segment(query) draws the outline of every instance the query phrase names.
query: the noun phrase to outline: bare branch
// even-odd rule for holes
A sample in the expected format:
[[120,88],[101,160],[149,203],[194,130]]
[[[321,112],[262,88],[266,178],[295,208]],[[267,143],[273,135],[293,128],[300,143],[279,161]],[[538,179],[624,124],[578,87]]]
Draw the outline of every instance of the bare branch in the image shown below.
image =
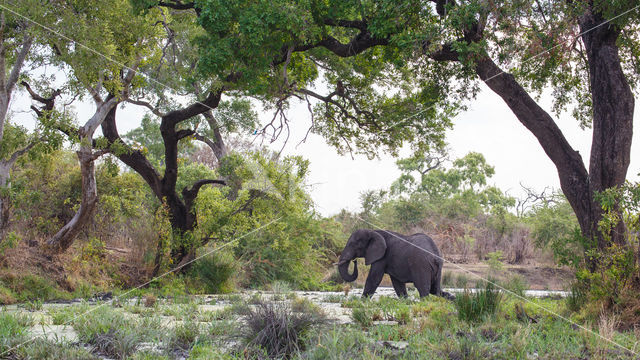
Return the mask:
[[159,117],[163,117],[165,114],[160,111],[159,110],[159,109],[148,102],[141,100],[139,100],[128,98],[127,97],[126,101],[132,104],[145,107],[149,109],[153,114]]

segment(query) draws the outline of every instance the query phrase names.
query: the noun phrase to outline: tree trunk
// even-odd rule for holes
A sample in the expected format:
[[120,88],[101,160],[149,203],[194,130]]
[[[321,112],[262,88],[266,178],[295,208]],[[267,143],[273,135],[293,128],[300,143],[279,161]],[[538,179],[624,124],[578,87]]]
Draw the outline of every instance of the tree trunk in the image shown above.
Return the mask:
[[634,98],[627,80],[623,73],[616,43],[619,32],[611,25],[599,26],[605,21],[601,16],[588,11],[580,18],[580,26],[587,53],[593,108],[593,137],[589,170],[588,173],[578,152],[572,149],[551,117],[535,103],[510,74],[497,75],[503,72],[487,57],[478,61],[476,70],[478,74],[494,92],[501,96],[517,117],[536,137],[547,154],[557,168],[562,189],[577,216],[582,235],[588,239],[594,239],[598,249],[604,249],[609,245],[607,238],[618,244],[626,245],[624,224],[620,222],[611,234],[603,235],[598,229],[598,224],[603,214],[601,206],[595,199],[595,194],[609,188],[624,185],[630,160],[630,152],[632,137]]
[[[167,205],[169,212],[169,220],[175,237],[184,237],[197,226],[197,218],[192,209],[193,201],[200,187],[195,185],[191,190],[195,190],[191,201],[184,196],[186,189],[182,191],[183,198],[180,197],[179,192],[176,188],[178,172],[178,143],[182,139],[195,134],[195,130],[176,130],[177,125],[182,122],[218,106],[223,90],[210,94],[206,99],[181,109],[172,111],[162,116],[160,129],[165,149],[165,171],[162,177],[154,167],[140,151],[129,148],[125,151],[119,151],[113,154],[139,174],[151,188],[158,199]],[[116,119],[116,107],[107,114],[105,121],[101,124],[103,133],[111,145],[117,143],[125,145],[118,133]],[[191,250],[190,244],[181,243],[173,248],[170,255],[175,264],[181,264],[190,256]],[[161,258],[156,256],[153,273],[154,276],[158,272]],[[208,180],[203,183],[210,183],[215,180]]]
[[72,244],[76,236],[91,219],[98,201],[94,162],[95,158],[91,146],[82,146],[77,155],[80,163],[82,179],[82,195],[80,207],[72,219],[59,230],[52,238],[47,241],[47,245],[54,253],[61,253],[67,250]]
[[[605,21],[600,15],[587,11],[580,19],[580,27],[589,65],[590,84],[593,107],[593,133],[590,166],[589,170],[591,193],[604,191],[609,188],[624,185],[630,161],[630,153],[633,129],[634,96],[622,69],[616,43],[620,32],[612,24],[600,25]],[[606,240],[597,230],[597,224],[602,216],[601,204],[593,203],[590,218],[592,234],[597,234],[597,247],[602,250],[609,245]],[[626,230],[623,222],[619,222],[610,235],[612,243],[626,245]]]
[[0,164],[0,244],[4,239],[4,237],[9,224],[10,212],[10,208],[9,183],[10,172],[11,170],[10,164],[6,164],[3,160]]

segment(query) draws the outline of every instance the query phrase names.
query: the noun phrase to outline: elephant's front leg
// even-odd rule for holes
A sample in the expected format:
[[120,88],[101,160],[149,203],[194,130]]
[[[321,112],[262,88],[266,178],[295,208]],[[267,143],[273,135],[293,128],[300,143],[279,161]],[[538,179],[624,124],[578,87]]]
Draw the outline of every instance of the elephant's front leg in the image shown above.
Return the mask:
[[362,296],[367,297],[372,296],[375,292],[381,281],[384,275],[385,265],[382,261],[377,261],[372,264],[367,278]]

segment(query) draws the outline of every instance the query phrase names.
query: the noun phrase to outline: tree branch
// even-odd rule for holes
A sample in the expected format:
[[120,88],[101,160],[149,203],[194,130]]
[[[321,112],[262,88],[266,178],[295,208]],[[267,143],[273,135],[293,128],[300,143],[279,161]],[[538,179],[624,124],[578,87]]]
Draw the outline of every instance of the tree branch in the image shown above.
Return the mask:
[[7,92],[10,92],[17,82],[24,63],[33,43],[33,38],[25,33],[21,48],[16,58],[15,62],[7,80],[5,87]]
[[165,114],[159,111],[158,108],[152,105],[148,102],[141,100],[139,100],[128,98],[127,97],[126,101],[132,104],[145,107],[149,109],[153,114],[159,117],[161,117],[165,116]]
[[192,2],[187,3],[183,3],[180,1],[174,1],[176,0],[169,2],[164,1],[160,1],[157,6],[161,6],[170,8],[178,10],[185,10],[194,9],[196,5]]

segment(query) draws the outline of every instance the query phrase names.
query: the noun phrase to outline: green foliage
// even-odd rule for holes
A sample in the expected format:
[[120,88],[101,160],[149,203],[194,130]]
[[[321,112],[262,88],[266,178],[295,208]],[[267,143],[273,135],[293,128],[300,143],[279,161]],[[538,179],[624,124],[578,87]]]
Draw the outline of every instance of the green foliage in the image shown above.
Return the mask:
[[45,301],[54,299],[67,297],[52,281],[45,277],[33,274],[18,275],[10,274],[5,274],[0,280],[1,283],[9,289],[15,296],[18,301]]
[[340,247],[337,243],[337,227],[334,223],[320,219],[315,213],[308,195],[302,189],[308,170],[308,162],[298,157],[289,157],[279,161],[269,160],[267,155],[255,152],[242,156],[236,153],[235,159],[232,172],[242,177],[243,188],[238,192],[238,197],[232,200],[225,194],[230,189],[213,187],[202,189],[196,203],[199,227],[197,231],[198,237],[216,238],[216,245],[220,246],[273,220],[280,218],[276,223],[241,238],[232,248],[234,258],[239,261],[239,266],[241,273],[240,284],[255,287],[260,287],[278,280],[286,281],[298,288],[317,288],[319,284],[319,271],[321,263],[329,252]]
[[483,320],[488,316],[492,316],[499,310],[502,299],[502,292],[493,285],[492,281],[487,281],[485,287],[473,292],[466,290],[462,293],[457,295],[454,301],[458,314],[459,319],[469,322],[478,322]]
[[587,302],[588,290],[585,283],[575,281],[571,286],[568,294],[566,300],[566,305],[569,310],[576,312],[580,310],[585,304]]
[[229,293],[233,288],[231,282],[231,278],[236,269],[234,265],[234,260],[232,255],[228,253],[214,253],[198,260],[193,265],[191,270],[193,275],[198,281],[198,285],[202,286],[206,293]]
[[564,197],[559,195],[554,195],[553,201],[543,203],[542,206],[536,207],[528,213],[526,219],[531,229],[531,234],[535,241],[535,245],[540,248],[550,248],[554,255],[555,260],[560,264],[576,266],[581,261],[584,250],[587,244],[580,234],[576,217],[571,207]]
[[504,266],[503,260],[504,256],[502,252],[503,251],[498,250],[498,251],[488,253],[487,256],[488,257],[487,264],[489,265],[490,271],[495,272],[499,272],[503,270]]
[[24,323],[23,321],[14,314],[6,313],[0,313],[0,353],[3,353],[26,339],[27,333],[27,328],[29,325]]

